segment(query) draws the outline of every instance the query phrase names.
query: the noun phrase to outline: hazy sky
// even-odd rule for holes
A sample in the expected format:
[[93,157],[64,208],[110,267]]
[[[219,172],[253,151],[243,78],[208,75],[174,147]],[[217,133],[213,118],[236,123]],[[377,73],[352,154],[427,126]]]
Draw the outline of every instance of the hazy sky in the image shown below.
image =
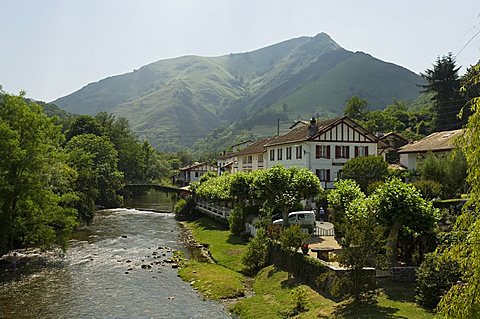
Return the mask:
[[[398,64],[418,73],[430,67],[438,56],[452,52],[456,55],[480,30],[480,0],[398,0],[394,1],[352,0],[335,1],[331,0],[168,0],[0,0],[0,83],[6,91],[13,93],[26,90],[29,97],[41,100],[50,101],[79,89],[87,84],[109,76],[128,72],[157,60],[191,54],[209,56],[248,51],[295,37],[312,36],[320,32],[326,32],[341,46],[352,51],[364,51],[380,59]],[[480,60],[480,35],[477,35],[457,57],[458,65],[468,66]]]

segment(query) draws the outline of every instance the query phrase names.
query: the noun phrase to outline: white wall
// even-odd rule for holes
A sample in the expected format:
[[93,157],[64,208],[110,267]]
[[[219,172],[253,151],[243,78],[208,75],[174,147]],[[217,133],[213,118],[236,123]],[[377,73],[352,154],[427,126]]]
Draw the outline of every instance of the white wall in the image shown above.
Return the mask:
[[[326,182],[325,181],[321,182],[323,188],[333,188],[333,183],[337,178],[339,172],[347,161],[355,157],[355,146],[368,146],[368,155],[377,155],[377,143],[367,143],[363,142],[359,143],[351,142],[340,142],[318,141],[310,141],[293,144],[287,144],[267,147],[266,158],[267,167],[269,168],[275,165],[280,164],[287,168],[295,166],[295,167],[306,168],[313,172],[315,174],[317,169],[326,169],[330,170],[330,181]],[[316,145],[330,145],[330,158],[324,158],[316,159]],[[335,158],[335,146],[349,146],[349,159]],[[299,146],[302,146],[302,159],[296,159],[296,155],[295,146]],[[292,147],[292,160],[286,160],[286,147]],[[272,148],[275,152],[275,160],[270,162],[270,151]],[[277,160],[278,149],[283,148],[282,155],[282,160]]]

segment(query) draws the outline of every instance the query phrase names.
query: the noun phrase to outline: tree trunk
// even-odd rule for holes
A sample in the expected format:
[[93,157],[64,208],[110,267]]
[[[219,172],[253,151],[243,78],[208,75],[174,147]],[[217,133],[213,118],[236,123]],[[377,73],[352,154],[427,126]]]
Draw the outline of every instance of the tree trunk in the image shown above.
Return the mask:
[[284,227],[288,227],[289,225],[288,217],[289,213],[289,212],[288,208],[284,207],[282,212],[283,224]]
[[397,265],[397,251],[398,237],[401,226],[401,224],[397,223],[396,223],[391,226],[386,246],[386,251],[390,264],[391,268]]

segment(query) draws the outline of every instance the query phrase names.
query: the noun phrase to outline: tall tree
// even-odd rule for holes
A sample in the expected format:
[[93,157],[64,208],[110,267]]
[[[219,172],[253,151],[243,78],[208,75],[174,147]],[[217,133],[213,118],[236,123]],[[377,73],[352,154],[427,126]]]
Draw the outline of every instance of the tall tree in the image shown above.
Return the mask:
[[399,179],[393,178],[378,187],[375,191],[369,198],[374,201],[378,218],[380,224],[390,229],[387,244],[387,254],[389,257],[391,266],[395,266],[397,262],[397,246],[399,234],[403,227],[411,231],[420,234],[432,231],[436,223],[438,217],[438,213],[437,209],[433,208],[432,203],[427,201],[422,198],[420,192],[411,184],[402,183]]
[[70,165],[76,169],[78,173],[78,177],[76,181],[76,189],[80,198],[77,207],[81,219],[88,223],[92,221],[94,214],[96,205],[107,207],[114,207],[121,204],[121,198],[116,192],[122,187],[123,175],[117,168],[117,153],[113,145],[107,137],[90,134],[82,134],[74,137],[67,143],[66,148]]
[[458,116],[465,102],[460,93],[460,79],[458,73],[459,69],[456,65],[456,62],[451,52],[446,56],[438,57],[432,69],[428,69],[420,75],[427,80],[427,85],[422,85],[424,92],[433,93],[434,108],[436,113],[435,122],[435,131],[441,131],[452,130],[460,128],[467,122],[465,118],[460,119]]
[[[480,317],[480,218],[478,218],[480,211],[480,94],[470,100],[469,104],[472,114],[469,119],[463,136],[462,143],[463,149],[468,166],[468,173],[467,181],[470,186],[469,207],[457,220],[454,230],[457,234],[458,238],[446,252],[450,258],[458,262],[461,268],[462,276],[462,280],[453,286],[442,299],[439,305],[439,318],[456,318],[463,319]],[[480,84],[480,65],[476,65],[474,68],[475,75],[471,77],[469,84],[474,85]]]
[[63,138],[60,127],[54,124],[54,119],[48,118],[43,112],[42,108],[36,104],[27,102],[22,94],[17,96],[7,94],[0,90],[0,255],[17,245],[28,244],[39,244],[47,247],[56,244],[65,246],[70,233],[76,222],[76,213],[72,203],[77,199],[70,187],[71,180],[75,178],[75,172],[65,165],[59,146]]
[[367,110],[368,103],[366,100],[362,99],[357,96],[353,96],[347,100],[346,105],[344,111],[344,115],[355,120],[363,120],[366,112]]

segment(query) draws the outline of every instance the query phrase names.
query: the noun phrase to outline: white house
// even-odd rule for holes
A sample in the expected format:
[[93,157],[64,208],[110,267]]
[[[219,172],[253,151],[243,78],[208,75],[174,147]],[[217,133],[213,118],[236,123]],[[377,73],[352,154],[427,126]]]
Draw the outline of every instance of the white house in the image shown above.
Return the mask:
[[225,151],[222,155],[217,158],[218,174],[219,175],[223,174],[224,172],[233,173],[237,171],[238,164],[237,161],[236,152],[237,152],[252,144],[253,142],[252,140],[249,140],[230,146],[231,151]]
[[265,146],[268,143],[273,141],[277,137],[271,137],[267,138],[260,139],[234,154],[236,159],[236,166],[235,164],[236,171],[250,172],[254,170],[263,169],[265,168],[266,155]]
[[215,172],[216,174],[218,170],[216,165],[211,165],[207,163],[201,163],[195,162],[195,163],[179,169],[179,174],[177,180],[179,182],[183,185],[187,185],[191,183],[199,180],[202,175],[209,171]]
[[266,153],[265,168],[269,168],[277,164],[281,164],[287,168],[294,166],[307,168],[318,176],[324,188],[333,188],[334,179],[340,178],[343,165],[350,159],[359,156],[376,155],[378,138],[348,117],[342,117],[318,122],[314,117],[308,122],[298,121],[289,132],[276,138],[265,145]]
[[404,166],[411,170],[417,169],[418,162],[422,160],[430,153],[434,153],[438,155],[448,155],[455,147],[455,140],[464,133],[462,129],[458,129],[458,130],[435,132],[422,139],[411,144],[408,144],[400,148],[399,152],[400,156],[400,163]]

